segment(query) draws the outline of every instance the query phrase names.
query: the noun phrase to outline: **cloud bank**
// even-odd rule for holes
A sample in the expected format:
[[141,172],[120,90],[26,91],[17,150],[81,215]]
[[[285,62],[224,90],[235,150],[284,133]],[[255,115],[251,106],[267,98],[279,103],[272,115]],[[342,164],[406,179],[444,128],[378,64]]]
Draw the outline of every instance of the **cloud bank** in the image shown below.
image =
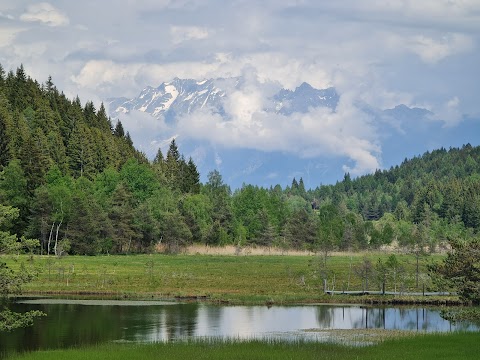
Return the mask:
[[[176,77],[197,79],[254,75],[242,88],[232,92],[224,105],[230,119],[227,123],[207,112],[181,119],[177,128],[168,130],[171,136],[178,134],[222,145],[292,153],[304,158],[328,156],[351,159],[343,168],[357,174],[382,166],[382,140],[380,125],[358,107],[357,102],[365,102],[382,109],[400,104],[425,107],[435,113],[433,120],[451,128],[459,126],[466,117],[473,118],[480,116],[479,94],[480,62],[480,2],[475,0],[323,1],[307,0],[225,1],[217,0],[59,1],[3,0],[0,5],[0,62],[7,71],[23,64],[28,74],[42,82],[51,75],[55,84],[70,97],[78,95],[83,101],[92,100],[98,104],[108,98],[120,96],[135,97],[146,85],[157,86]],[[305,81],[317,88],[335,86],[342,96],[336,113],[320,108],[306,114],[274,117],[262,111],[268,101],[269,87],[293,89]],[[166,129],[138,115],[131,115],[132,135],[137,132],[139,141],[149,133]]]

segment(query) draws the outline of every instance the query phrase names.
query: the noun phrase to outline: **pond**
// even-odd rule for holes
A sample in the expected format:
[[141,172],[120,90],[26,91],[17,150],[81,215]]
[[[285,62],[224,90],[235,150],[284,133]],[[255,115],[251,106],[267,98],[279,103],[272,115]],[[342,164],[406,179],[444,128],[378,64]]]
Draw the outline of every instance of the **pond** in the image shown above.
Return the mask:
[[440,332],[459,330],[479,331],[478,327],[468,323],[452,324],[440,317],[440,309],[430,308],[386,307],[376,307],[353,305],[263,306],[219,306],[201,303],[185,303],[153,301],[77,300],[49,299],[23,299],[11,307],[16,311],[24,311],[38,309],[46,312],[48,316],[37,320],[33,327],[14,331],[0,336],[0,353],[7,353],[13,350],[21,351],[50,348],[58,348],[115,341],[152,342],[167,341],[190,338],[215,337],[243,339],[252,338],[276,338],[293,339],[297,338],[319,340],[325,339],[328,333],[318,330],[343,329],[377,329]]

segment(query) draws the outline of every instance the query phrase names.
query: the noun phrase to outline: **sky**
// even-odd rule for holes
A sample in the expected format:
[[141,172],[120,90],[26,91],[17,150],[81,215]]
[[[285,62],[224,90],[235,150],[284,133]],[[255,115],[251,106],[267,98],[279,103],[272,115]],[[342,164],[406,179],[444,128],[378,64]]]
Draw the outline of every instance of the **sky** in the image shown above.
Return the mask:
[[[183,0],[49,1],[1,0],[0,5],[0,62],[7,71],[23,64],[28,75],[43,83],[52,75],[54,84],[69,97],[79,96],[82,101],[92,100],[97,104],[111,97],[135,97],[147,85],[155,87],[176,77],[198,79],[243,76],[248,80],[243,87],[232,92],[226,108],[233,121],[227,126],[209,113],[196,114],[195,118],[181,119],[173,130],[140,116],[128,123],[136,144],[142,149],[145,134],[165,131],[165,135],[206,141],[215,146],[252,149],[264,152],[281,152],[301,158],[337,157],[343,170],[359,175],[381,168],[390,162],[384,150],[386,138],[381,127],[357,105],[365,103],[380,109],[391,108],[399,104],[429,109],[434,115],[427,120],[436,123],[443,132],[450,130],[459,138],[476,145],[480,143],[480,136],[471,133],[480,123],[480,103],[477,98],[480,91],[480,0],[329,0],[235,0]],[[342,97],[335,113],[319,108],[306,114],[275,118],[261,111],[273,89],[283,88],[294,89],[305,81],[317,88],[335,87]],[[448,138],[437,141],[434,133],[424,142],[449,147]],[[405,131],[405,123],[394,124],[399,134]],[[462,130],[467,118],[470,125]]]

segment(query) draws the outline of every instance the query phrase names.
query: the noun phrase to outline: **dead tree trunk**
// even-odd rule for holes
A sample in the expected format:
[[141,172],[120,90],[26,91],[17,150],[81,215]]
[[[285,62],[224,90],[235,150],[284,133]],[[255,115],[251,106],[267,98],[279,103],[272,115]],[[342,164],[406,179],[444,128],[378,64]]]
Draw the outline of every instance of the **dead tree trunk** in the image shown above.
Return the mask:
[[58,225],[57,224],[56,231],[55,241],[54,250],[55,256],[58,256],[57,250],[58,242],[59,230],[62,224],[63,220],[63,218]]
[[55,224],[55,222],[53,222],[51,228],[48,241],[47,246],[47,255],[50,255],[50,248],[51,242],[53,231]]

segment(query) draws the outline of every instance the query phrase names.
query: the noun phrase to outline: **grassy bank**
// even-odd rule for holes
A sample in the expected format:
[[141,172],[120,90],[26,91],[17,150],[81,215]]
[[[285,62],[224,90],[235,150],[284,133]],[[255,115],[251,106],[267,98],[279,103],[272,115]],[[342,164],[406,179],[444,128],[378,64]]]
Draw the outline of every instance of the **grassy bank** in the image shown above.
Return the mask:
[[[79,295],[111,295],[122,297],[187,298],[236,303],[294,303],[324,301],[361,301],[356,297],[323,295],[323,277],[327,275],[329,288],[337,290],[362,290],[362,278],[355,270],[364,260],[366,255],[375,266],[379,258],[385,261],[389,255],[379,254],[338,255],[328,258],[326,270],[322,265],[322,259],[317,256],[271,256],[173,255],[162,255],[98,256],[94,257],[80,256],[55,257],[35,256],[31,259],[27,256],[4,258],[11,267],[18,268],[23,264],[38,277],[23,289],[28,293],[49,293]],[[397,275],[396,282],[397,290],[417,291],[430,285],[425,275],[427,261],[440,260],[439,256],[429,258],[420,262],[420,278],[419,289],[416,288],[416,261],[411,255],[396,255],[404,271]],[[373,272],[369,277],[369,290],[380,290],[380,284],[374,279]],[[395,285],[393,279],[388,279],[387,290],[393,290]],[[380,297],[384,300],[392,299],[388,297]],[[405,297],[405,301],[416,301]]]
[[445,335],[419,335],[411,337],[388,340],[374,346],[355,347],[343,345],[301,342],[297,343],[276,341],[272,342],[252,341],[210,341],[146,344],[111,344],[94,347],[65,350],[41,351],[10,357],[9,359],[23,360],[80,359],[100,360],[113,359],[145,360],[150,359],[223,359],[273,359],[277,360],[288,359],[329,359],[333,360],[348,359],[420,359],[425,360],[432,359],[436,360],[447,359],[478,359],[480,344],[477,333],[454,333]]

